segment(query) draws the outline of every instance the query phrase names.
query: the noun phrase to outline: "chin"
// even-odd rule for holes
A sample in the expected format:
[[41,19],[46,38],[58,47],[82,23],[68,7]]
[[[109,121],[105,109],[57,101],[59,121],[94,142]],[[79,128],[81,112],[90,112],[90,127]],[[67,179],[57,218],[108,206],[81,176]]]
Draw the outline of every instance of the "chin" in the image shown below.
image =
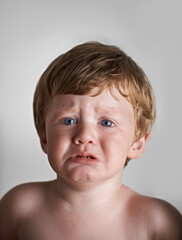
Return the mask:
[[74,168],[68,173],[70,180],[77,182],[91,182],[95,181],[97,177],[96,177],[97,175],[95,171],[95,169],[94,169],[89,166],[83,165],[85,166],[79,165],[81,166],[78,166]]

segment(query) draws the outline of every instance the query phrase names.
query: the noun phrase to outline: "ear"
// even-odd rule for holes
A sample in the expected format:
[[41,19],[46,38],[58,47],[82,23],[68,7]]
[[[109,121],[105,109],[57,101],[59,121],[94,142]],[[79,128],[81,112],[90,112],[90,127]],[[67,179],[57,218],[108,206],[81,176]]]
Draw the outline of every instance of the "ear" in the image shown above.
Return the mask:
[[150,135],[150,132],[147,132],[145,135],[138,140],[134,142],[130,149],[127,157],[130,159],[135,159],[140,157],[143,153],[144,152],[147,141]]
[[39,135],[40,142],[42,149],[44,152],[45,153],[47,154],[47,140],[46,131],[44,130],[45,131],[42,130],[40,131],[38,131],[38,135]]

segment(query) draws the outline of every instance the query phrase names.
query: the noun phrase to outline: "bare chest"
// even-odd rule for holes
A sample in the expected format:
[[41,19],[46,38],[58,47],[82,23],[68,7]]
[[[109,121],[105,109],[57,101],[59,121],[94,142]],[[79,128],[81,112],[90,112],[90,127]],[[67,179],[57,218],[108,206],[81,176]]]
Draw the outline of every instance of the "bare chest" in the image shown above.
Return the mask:
[[76,240],[74,239],[81,240],[120,240],[124,239],[126,240],[137,239],[141,240],[146,238],[145,231],[138,231],[137,222],[131,221],[125,216],[122,217],[119,213],[113,216],[105,216],[105,217],[98,215],[93,216],[90,213],[90,217],[88,216],[81,217],[81,216],[64,215],[58,218],[52,215],[42,214],[41,216],[35,215],[25,221],[20,228],[19,235],[19,240],[51,240]]

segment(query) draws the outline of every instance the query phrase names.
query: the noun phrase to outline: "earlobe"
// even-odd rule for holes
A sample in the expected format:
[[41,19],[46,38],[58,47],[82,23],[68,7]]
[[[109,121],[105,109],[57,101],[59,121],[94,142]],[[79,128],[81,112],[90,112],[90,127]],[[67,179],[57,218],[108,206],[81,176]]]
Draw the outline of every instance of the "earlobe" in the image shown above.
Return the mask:
[[131,159],[139,158],[143,153],[145,149],[146,144],[150,134],[150,132],[146,133],[143,137],[142,136],[139,140],[135,141],[130,149],[128,154],[128,158]]
[[40,142],[42,149],[44,152],[45,153],[47,154],[47,141],[46,132],[44,131],[42,131],[38,133],[39,135]]

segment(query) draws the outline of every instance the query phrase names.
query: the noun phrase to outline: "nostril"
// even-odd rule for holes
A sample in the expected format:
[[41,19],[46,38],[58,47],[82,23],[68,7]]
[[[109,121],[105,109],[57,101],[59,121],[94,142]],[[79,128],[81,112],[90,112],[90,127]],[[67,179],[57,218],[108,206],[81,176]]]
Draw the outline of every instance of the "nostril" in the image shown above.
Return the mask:
[[84,144],[84,141],[77,137],[74,138],[74,142],[76,145],[83,144]]
[[91,144],[95,141],[93,140],[89,137],[75,137],[73,141],[74,141],[74,143],[78,145],[81,144],[87,144],[90,143]]
[[86,128],[84,128],[78,129],[73,138],[73,143],[77,145],[84,144],[95,144],[96,142],[96,136],[94,132],[93,133],[93,128],[90,128],[90,126],[88,131],[88,127]]

